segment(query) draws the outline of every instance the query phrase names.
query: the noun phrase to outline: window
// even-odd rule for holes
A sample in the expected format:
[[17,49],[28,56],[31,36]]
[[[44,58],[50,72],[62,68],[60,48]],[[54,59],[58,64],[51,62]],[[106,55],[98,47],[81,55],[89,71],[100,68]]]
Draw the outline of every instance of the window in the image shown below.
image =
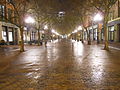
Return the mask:
[[1,5],[0,6],[0,20],[3,20],[5,15],[5,7]]
[[9,33],[9,41],[12,42],[13,40],[13,32],[11,30]]
[[3,31],[2,32],[2,39],[6,41],[7,41],[7,34],[6,27],[2,27]]
[[113,11],[109,13],[109,20],[113,20],[114,18],[114,11]]
[[14,36],[13,32],[13,28],[8,28],[8,30],[9,42],[12,42],[13,40],[13,34]]
[[109,41],[114,41],[114,26],[110,26],[109,28],[108,37]]
[[12,3],[12,0],[6,0],[10,3]]
[[118,15],[120,18],[120,0],[118,2]]
[[17,15],[17,14],[14,10],[14,23],[18,24]]
[[10,9],[8,9],[8,20],[12,21],[12,10]]
[[97,40],[97,29],[92,30],[94,31],[93,34],[93,40]]
[[104,38],[104,29],[102,27],[101,34],[101,39],[103,42]]

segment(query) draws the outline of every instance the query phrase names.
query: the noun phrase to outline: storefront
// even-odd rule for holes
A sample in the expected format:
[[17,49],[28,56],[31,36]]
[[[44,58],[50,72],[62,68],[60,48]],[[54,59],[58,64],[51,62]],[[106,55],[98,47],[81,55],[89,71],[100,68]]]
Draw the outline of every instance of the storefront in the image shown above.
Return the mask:
[[93,29],[93,40],[97,40],[97,29]]
[[114,26],[110,26],[108,29],[108,40],[112,42],[115,40],[115,31]]
[[4,40],[5,41],[7,45],[14,45],[18,44],[19,38],[19,34],[18,27],[12,24],[3,22],[0,22],[0,29],[1,27],[0,32],[1,36],[0,34],[0,40]]
[[90,33],[91,40],[95,41],[96,39],[97,41],[98,29],[98,25],[94,25],[88,28]]
[[36,39],[36,32],[34,31],[32,31],[30,37],[31,41],[35,41]]
[[16,28],[4,26],[2,26],[2,39],[9,45],[14,45],[18,44],[18,29]]
[[113,41],[112,42],[114,41],[115,42],[120,42],[120,18],[117,18],[113,20],[108,22],[108,37],[109,41]]
[[84,40],[87,40],[87,33],[88,32],[84,31]]
[[8,38],[8,34],[7,27],[6,26],[2,26],[2,40],[5,40],[3,41],[8,42],[9,41]]
[[14,44],[14,33],[13,28],[8,27],[8,32],[9,44],[12,45]]

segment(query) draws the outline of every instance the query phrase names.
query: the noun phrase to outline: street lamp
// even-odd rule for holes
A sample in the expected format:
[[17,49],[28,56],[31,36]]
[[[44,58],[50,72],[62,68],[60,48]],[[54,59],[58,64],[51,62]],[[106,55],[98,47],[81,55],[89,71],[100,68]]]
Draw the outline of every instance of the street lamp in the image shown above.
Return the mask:
[[46,24],[44,27],[44,30],[47,30],[48,28],[48,26]]
[[82,26],[78,26],[78,30],[82,30]]
[[52,28],[51,32],[56,35],[58,36],[62,36],[60,34],[53,29]]
[[50,30],[53,32],[51,33],[55,33],[55,30],[54,29]]
[[34,17],[33,19],[30,15],[29,18],[28,16],[25,20],[25,23],[35,23]]
[[99,13],[95,15],[93,19],[95,22],[98,21],[102,21],[103,18],[101,14],[99,14]]

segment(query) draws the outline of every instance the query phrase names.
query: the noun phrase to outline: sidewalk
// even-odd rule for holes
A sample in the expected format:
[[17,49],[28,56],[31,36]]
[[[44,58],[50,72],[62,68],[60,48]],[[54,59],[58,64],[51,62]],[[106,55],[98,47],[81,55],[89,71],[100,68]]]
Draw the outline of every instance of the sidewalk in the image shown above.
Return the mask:
[[0,45],[0,49],[8,49],[9,50],[14,49],[18,49],[19,47],[19,45]]
[[113,47],[120,48],[120,43],[117,43],[113,42],[108,44]]
[[[112,48],[120,49],[120,42],[109,42],[109,47]],[[92,41],[92,45],[96,45],[95,44],[97,45],[97,41]],[[100,44],[104,45],[104,42],[100,42]]]

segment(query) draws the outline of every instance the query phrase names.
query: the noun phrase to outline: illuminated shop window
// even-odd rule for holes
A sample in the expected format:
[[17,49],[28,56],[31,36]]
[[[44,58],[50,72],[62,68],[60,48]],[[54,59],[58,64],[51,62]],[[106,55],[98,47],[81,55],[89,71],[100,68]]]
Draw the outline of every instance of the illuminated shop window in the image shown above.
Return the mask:
[[2,31],[2,38],[4,41],[8,41],[7,40],[6,32],[4,31]]
[[9,41],[12,42],[13,40],[13,33],[11,32],[9,32]]

